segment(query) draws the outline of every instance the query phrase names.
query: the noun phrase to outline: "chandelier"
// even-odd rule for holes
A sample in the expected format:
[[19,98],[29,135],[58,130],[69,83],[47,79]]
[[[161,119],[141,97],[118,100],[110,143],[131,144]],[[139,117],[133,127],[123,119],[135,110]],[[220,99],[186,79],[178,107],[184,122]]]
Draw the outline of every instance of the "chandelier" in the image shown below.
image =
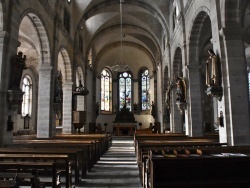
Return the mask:
[[120,26],[121,24],[120,31],[120,55],[116,65],[110,67],[111,70],[113,71],[120,72],[124,72],[129,70],[129,68],[127,64],[126,65],[125,60],[123,56],[123,29],[122,22],[123,24],[122,15],[122,4],[124,1],[125,0],[120,0]]

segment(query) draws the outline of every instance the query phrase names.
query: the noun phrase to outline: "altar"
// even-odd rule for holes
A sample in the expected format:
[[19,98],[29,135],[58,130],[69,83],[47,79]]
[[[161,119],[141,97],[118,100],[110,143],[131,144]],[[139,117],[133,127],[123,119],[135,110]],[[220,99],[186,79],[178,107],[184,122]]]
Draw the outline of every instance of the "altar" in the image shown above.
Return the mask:
[[114,124],[113,127],[113,132],[114,132],[116,136],[123,135],[133,135],[135,132],[136,128],[136,124],[126,123],[117,123],[119,124]]
[[116,135],[133,135],[135,131],[137,123],[137,121],[135,121],[134,113],[130,111],[129,111],[128,107],[127,109],[125,104],[121,110],[117,112],[113,126],[113,133],[114,131]]

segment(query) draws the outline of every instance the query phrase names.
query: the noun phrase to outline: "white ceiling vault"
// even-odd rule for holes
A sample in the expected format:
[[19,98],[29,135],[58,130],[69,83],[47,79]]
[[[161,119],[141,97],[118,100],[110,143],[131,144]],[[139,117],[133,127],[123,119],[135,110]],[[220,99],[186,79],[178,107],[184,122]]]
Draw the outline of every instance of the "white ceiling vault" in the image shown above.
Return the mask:
[[[61,0],[47,1],[51,7],[62,20],[65,6],[71,14],[70,36],[77,45],[80,35],[83,40],[83,56],[87,63],[89,50],[92,49],[92,67],[99,74],[104,67],[116,65],[121,56],[121,37],[122,35],[122,56],[126,64],[128,64],[130,70],[136,75],[140,68],[144,67],[152,71],[156,69],[158,61],[161,61],[163,38],[168,38],[168,27],[170,6],[173,4],[173,0],[123,0],[122,7],[122,34],[121,31],[120,0],[74,0],[69,3],[66,1],[64,5]],[[36,16],[30,13],[21,22],[19,30],[19,40],[21,44],[19,50],[24,52],[27,56],[27,62],[31,64],[37,69],[40,61],[41,53],[40,55],[41,48],[38,35],[34,23]]]
[[[168,11],[169,11],[168,4],[172,2],[169,0],[123,0],[122,7],[122,37],[122,55],[125,60],[125,62],[134,73],[137,73],[140,67],[146,67],[150,70],[155,69],[157,61],[162,58],[161,57],[160,45],[161,47],[163,37],[167,36],[168,27],[167,22],[165,19]],[[93,55],[93,67],[98,73],[106,66],[111,66],[116,64],[121,54],[121,28],[120,5],[120,0],[74,0],[78,11],[83,13],[77,25],[77,30],[84,38],[85,53],[84,55],[86,58],[90,49],[92,49]]]

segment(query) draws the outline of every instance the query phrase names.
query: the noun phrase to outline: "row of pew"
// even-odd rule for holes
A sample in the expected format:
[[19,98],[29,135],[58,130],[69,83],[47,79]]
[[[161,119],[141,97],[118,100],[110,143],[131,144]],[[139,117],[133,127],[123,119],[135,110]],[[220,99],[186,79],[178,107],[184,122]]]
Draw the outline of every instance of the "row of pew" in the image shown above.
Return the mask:
[[219,140],[218,135],[214,134],[206,135],[202,137],[191,138],[183,134],[167,133],[169,134],[161,134],[143,133],[137,132],[134,136],[135,149],[140,175],[140,177],[143,188],[154,188],[169,187],[173,188],[186,187],[205,188],[213,186],[230,187],[250,187],[250,146],[229,146],[225,143],[220,143]]
[[13,144],[0,148],[0,187],[8,187],[29,186],[33,188],[42,187],[51,187],[55,188],[59,187],[63,184],[68,188],[78,184],[80,181],[107,150],[112,145],[112,138],[110,134],[84,134],[66,135],[61,134],[49,139],[38,139],[34,136],[26,136],[14,137]]

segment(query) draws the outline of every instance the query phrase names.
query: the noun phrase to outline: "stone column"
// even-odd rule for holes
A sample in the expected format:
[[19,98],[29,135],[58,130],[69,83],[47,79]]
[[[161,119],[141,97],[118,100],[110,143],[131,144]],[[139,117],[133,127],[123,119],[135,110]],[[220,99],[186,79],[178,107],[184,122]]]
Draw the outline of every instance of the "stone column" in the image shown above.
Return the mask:
[[0,126],[0,147],[1,147],[5,144],[9,144],[10,140],[12,143],[13,137],[12,132],[8,134],[7,129],[8,108],[7,93],[7,86],[9,78],[9,71],[6,70],[8,70],[8,66],[9,59],[7,62],[7,57],[5,57],[7,53],[6,52],[7,47],[8,47],[7,43],[9,40],[9,34],[6,32],[1,30],[0,35],[0,79],[0,83],[1,87],[0,88]]
[[235,24],[221,30],[221,34],[224,46],[225,57],[227,57],[224,65],[222,64],[224,78],[223,79],[224,86],[225,108],[226,131],[227,135],[228,145],[250,145],[250,136],[249,113],[249,106],[247,68],[244,53],[244,48],[240,33],[241,29],[238,25]]
[[38,105],[37,124],[37,138],[48,138],[52,136],[53,124],[52,126],[51,115],[52,111],[51,98],[51,73],[52,67],[50,66],[42,66],[39,70],[38,97]]
[[62,120],[63,126],[62,124],[63,130],[61,131],[65,134],[71,134],[73,132],[72,117],[72,90],[73,82],[67,82],[67,81],[63,83],[63,105]]
[[187,107],[189,114],[189,121],[187,126],[188,128],[188,136],[193,137],[199,136],[203,136],[204,134],[204,129],[202,119],[202,113],[201,94],[201,86],[200,71],[200,67],[197,62],[193,62],[192,64],[197,64],[195,65],[187,65],[188,72],[189,88],[186,89],[189,93],[189,97],[187,100]]

